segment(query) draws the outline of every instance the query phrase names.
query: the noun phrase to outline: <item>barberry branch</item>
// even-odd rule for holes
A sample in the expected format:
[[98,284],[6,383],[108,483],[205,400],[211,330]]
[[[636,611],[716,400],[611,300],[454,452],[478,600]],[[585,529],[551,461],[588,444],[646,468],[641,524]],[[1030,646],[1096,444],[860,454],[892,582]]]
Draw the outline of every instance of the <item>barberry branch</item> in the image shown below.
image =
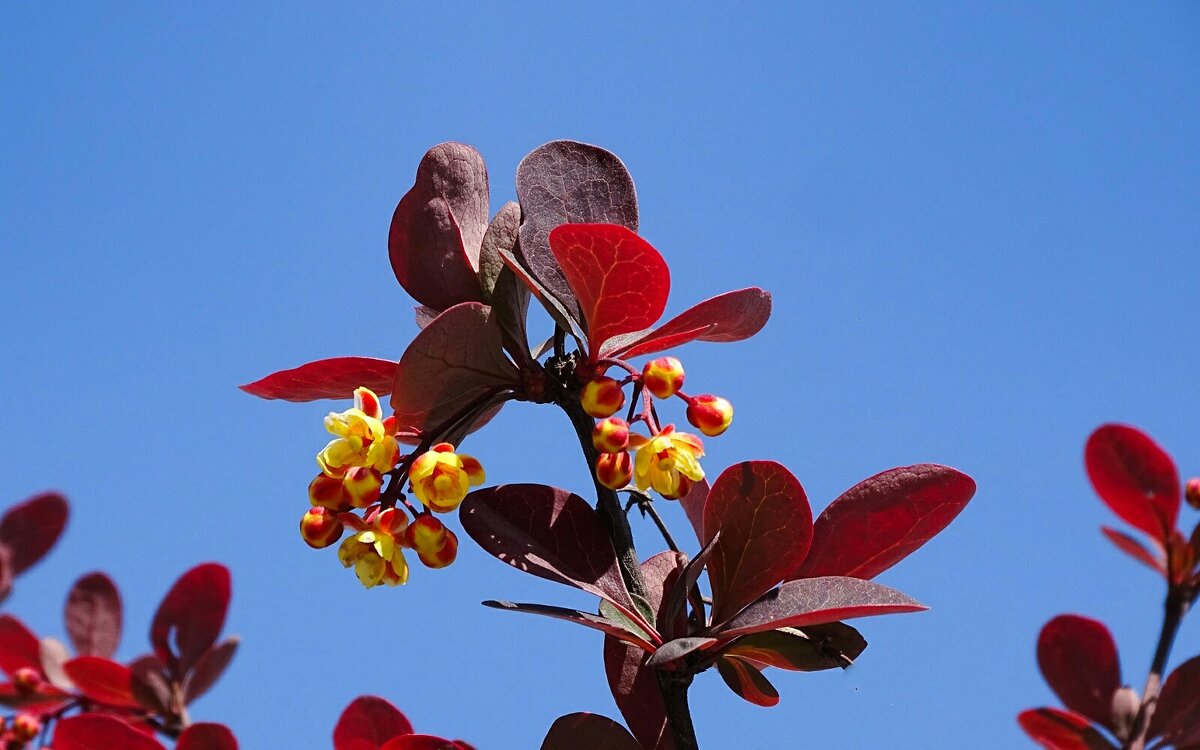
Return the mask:
[[1123,746],[1123,750],[1144,750],[1150,725],[1162,687],[1163,676],[1172,646],[1181,623],[1195,597],[1194,593],[1181,586],[1172,583],[1169,587],[1164,607],[1164,616],[1161,630],[1150,670],[1143,693],[1141,704],[1137,713],[1129,739]]

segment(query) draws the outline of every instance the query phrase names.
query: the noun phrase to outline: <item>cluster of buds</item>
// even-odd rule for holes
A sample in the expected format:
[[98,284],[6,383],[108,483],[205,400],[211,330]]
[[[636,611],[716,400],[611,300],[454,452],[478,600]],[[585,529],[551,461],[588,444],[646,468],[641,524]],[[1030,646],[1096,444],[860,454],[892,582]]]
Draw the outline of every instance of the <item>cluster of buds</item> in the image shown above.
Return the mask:
[[[368,588],[383,584],[394,586],[406,583],[409,569],[402,550],[411,548],[426,567],[441,568],[455,562],[458,546],[457,536],[432,514],[456,511],[470,489],[485,482],[484,469],[476,459],[456,453],[453,445],[442,442],[419,454],[402,454],[395,433],[395,419],[383,417],[378,397],[366,387],[354,392],[354,407],[344,412],[328,414],[323,423],[334,438],[316,457],[321,472],[308,487],[311,507],[300,520],[300,535],[313,548],[327,548],[341,541],[337,554],[344,567],[353,568],[360,582]],[[385,474],[401,484],[407,476],[410,491],[423,507],[419,511],[398,494],[385,499],[383,487]],[[351,535],[342,541],[348,527]]]
[[42,730],[42,723],[36,715],[29,713],[19,713],[7,721],[0,719],[0,748],[7,750],[19,750],[26,747],[30,743],[37,739]]
[[[650,397],[661,399],[676,397],[686,402],[687,421],[706,436],[713,437],[723,434],[732,422],[733,406],[726,399],[710,394],[690,396],[682,391],[685,375],[682,364],[675,357],[663,356],[647,362],[640,372],[622,363],[632,374],[622,382],[602,374],[587,381],[581,391],[581,403],[586,413],[600,420],[593,429],[593,445],[599,453],[596,469],[597,480],[607,488],[623,489],[632,481],[639,491],[652,489],[667,499],[676,499],[686,494],[694,482],[705,478],[698,459],[705,454],[701,438],[688,433],[676,431],[672,423],[660,428]],[[629,419],[646,423],[650,433],[649,437],[631,432],[629,421],[615,416],[625,405],[624,384],[637,383],[647,395],[642,412],[635,417],[631,408]]]

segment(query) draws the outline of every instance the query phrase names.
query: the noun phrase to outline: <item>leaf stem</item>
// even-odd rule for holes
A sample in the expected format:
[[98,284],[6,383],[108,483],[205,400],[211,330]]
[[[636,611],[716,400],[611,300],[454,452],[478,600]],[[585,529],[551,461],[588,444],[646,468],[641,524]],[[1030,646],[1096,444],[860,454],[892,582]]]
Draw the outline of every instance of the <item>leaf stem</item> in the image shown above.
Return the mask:
[[1150,724],[1161,690],[1166,665],[1172,645],[1180,625],[1189,608],[1193,598],[1185,588],[1174,584],[1170,584],[1164,607],[1164,618],[1154,656],[1143,694],[1142,701],[1135,719],[1129,740],[1123,746],[1124,750],[1143,750],[1147,741]]

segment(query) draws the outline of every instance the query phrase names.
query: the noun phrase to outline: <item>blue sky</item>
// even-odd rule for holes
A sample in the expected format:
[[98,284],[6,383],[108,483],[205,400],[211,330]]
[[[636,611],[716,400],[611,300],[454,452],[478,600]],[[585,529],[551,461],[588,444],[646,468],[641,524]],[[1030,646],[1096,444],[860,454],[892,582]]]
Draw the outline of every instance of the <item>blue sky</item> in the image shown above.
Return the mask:
[[[43,633],[61,635],[61,603],[74,576],[101,567],[121,584],[129,610],[122,657],[144,652],[151,612],[177,574],[210,558],[232,567],[235,596],[229,627],[244,643],[226,679],[194,708],[195,717],[229,722],[247,748],[323,747],[340,708],[359,692],[387,695],[423,730],[462,737],[488,748],[535,748],[556,715],[584,709],[614,716],[593,632],[478,607],[488,597],[591,607],[589,597],[517,574],[468,544],[447,571],[416,570],[406,589],[363,591],[332,555],[306,549],[296,533],[328,405],[254,401],[234,386],[310,359],[342,354],[398,357],[416,329],[386,260],[387,221],[427,147],[451,138],[476,145],[489,162],[494,209],[512,197],[515,165],[534,146],[563,136],[600,144],[622,156],[638,184],[644,234],[672,263],[672,311],[722,290],[758,283],[774,292],[775,314],[764,331],[746,344],[682,348],[690,382],[730,397],[738,411],[733,429],[709,445],[709,471],[749,457],[788,463],[818,509],[855,482],[890,466],[931,460],[961,468],[979,481],[978,497],[944,535],[880,579],[931,605],[931,612],[860,622],[871,647],[847,673],[772,674],[784,700],[773,710],[742,704],[713,673],[700,676],[691,695],[704,747],[1021,747],[1016,711],[1052,701],[1032,657],[1039,626],[1060,611],[1104,618],[1120,642],[1127,681],[1141,688],[1157,632],[1161,592],[1151,574],[1120,556],[1096,531],[1113,520],[1087,486],[1081,447],[1095,425],[1116,419],[1145,427],[1175,456],[1185,476],[1200,474],[1200,291],[1200,8],[1189,3],[776,3],[649,8],[628,2],[587,11],[579,4],[126,4],[107,6],[7,4],[0,11],[1,332],[0,407],[11,417],[0,506],[52,486],[71,496],[74,519],[58,551],[24,579],[7,607]],[[589,486],[566,423],[554,410],[515,406],[467,444],[496,482],[541,481],[583,491]],[[1200,624],[1184,623],[1173,662],[1200,650]],[[645,553],[656,552],[651,526],[636,522]]]

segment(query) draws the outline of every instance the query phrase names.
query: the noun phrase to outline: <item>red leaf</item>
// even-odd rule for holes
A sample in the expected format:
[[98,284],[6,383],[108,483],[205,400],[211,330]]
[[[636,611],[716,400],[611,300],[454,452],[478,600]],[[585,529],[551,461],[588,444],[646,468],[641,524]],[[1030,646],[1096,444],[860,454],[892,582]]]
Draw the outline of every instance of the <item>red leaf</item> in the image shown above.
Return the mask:
[[550,247],[579,305],[588,333],[588,351],[592,362],[599,359],[602,346],[612,337],[640,330],[655,323],[664,311],[670,285],[669,270],[661,255],[650,244],[626,227],[614,224],[565,224],[552,230],[549,235]]
[[393,215],[388,242],[390,259],[397,280],[415,300],[436,310],[444,310],[462,302],[482,300],[477,272],[481,242],[488,223],[489,193],[486,169],[481,154],[466,144],[449,142],[435,146],[424,155],[418,168],[414,185],[401,199]]
[[1156,545],[1154,551],[1149,550],[1140,541],[1121,531],[1103,525],[1100,530],[1116,547],[1138,561],[1146,565],[1165,577],[1167,576],[1166,557],[1160,546]]
[[375,696],[360,696],[348,705],[341,715],[333,732],[334,750],[355,750],[355,745],[375,750],[392,738],[402,735],[411,735],[413,731],[411,723],[395,706],[385,699]]
[[80,691],[89,699],[107,705],[120,708],[140,708],[141,704],[134,695],[133,686],[133,674],[129,667],[103,657],[95,656],[81,656],[67,662],[62,666],[66,674]]
[[[177,680],[181,680],[198,658],[214,644],[224,624],[231,594],[231,581],[228,569],[218,563],[206,563],[193,568],[180,577],[159,606],[151,626],[150,639],[156,654]],[[172,648],[172,644],[178,648],[178,654]]]
[[90,655],[110,657],[115,653],[120,640],[122,625],[122,603],[116,586],[108,576],[98,571],[80,578],[69,593],[65,610],[65,627],[78,655]]
[[578,712],[559,717],[552,725],[539,750],[641,750],[640,746],[630,733],[618,723],[604,716],[583,712]]
[[448,740],[444,738],[427,735],[417,735],[413,734],[394,738],[382,746],[381,750],[461,750],[464,746],[461,742]]
[[146,654],[133,660],[129,665],[132,676],[132,692],[136,700],[144,707],[152,711],[165,715],[171,715],[172,691],[171,680],[166,673],[165,668],[154,654]]
[[0,614],[0,669],[10,676],[19,669],[30,668],[42,674],[39,640],[18,618],[5,614]]
[[1200,741],[1200,655],[1190,659],[1179,666],[1167,677],[1159,697],[1156,712],[1152,715],[1148,737],[1161,737],[1165,743],[1180,747]]
[[567,608],[538,604],[489,600],[481,603],[491,608],[540,615],[571,622],[600,631],[646,651],[655,651],[655,646],[647,641],[640,635],[615,622],[598,615]]
[[703,517],[704,508],[710,489],[710,485],[706,478],[694,483],[687,494],[680,498],[679,501],[693,530],[700,544],[704,546]]
[[786,582],[747,607],[731,619],[715,634],[724,639],[738,635],[790,627],[802,627],[862,617],[921,611],[927,608],[901,592],[871,582],[849,577],[819,577]]
[[229,728],[221,724],[215,723],[197,723],[189,726],[180,736],[174,750],[238,750],[238,744],[235,737]]
[[749,702],[764,707],[771,707],[779,703],[779,693],[756,666],[747,661],[732,656],[720,658],[717,662],[718,672],[732,691]]
[[247,393],[265,399],[280,399],[296,402],[304,402],[323,399],[351,399],[355,388],[367,387],[380,397],[390,394],[396,373],[397,363],[389,360],[365,357],[336,357],[310,362],[292,369],[279,371],[257,381],[238,387]]
[[1052,708],[1040,708],[1023,711],[1018,717],[1018,722],[1026,733],[1046,750],[1117,750],[1112,744],[1084,718],[1072,713]]
[[603,355],[628,359],[670,349],[692,341],[731,342],[747,339],[761,330],[768,320],[771,310],[771,295],[757,286],[720,294],[695,305],[652,331],[636,333],[622,341],[611,340]]
[[747,461],[727,468],[713,484],[705,505],[703,524],[705,542],[712,540],[719,529],[721,534],[708,565],[713,602],[712,622],[723,622],[778,583],[804,559],[812,537],[812,515],[802,486],[784,466],[772,461]]
[[807,556],[790,578],[836,575],[870,579],[899,562],[941,531],[958,515],[975,493],[976,485],[970,477],[951,468],[934,464],[921,464],[891,469],[861,482],[845,492],[825,509],[814,524],[812,545]]
[[786,670],[807,672],[848,667],[865,650],[867,643],[856,629],[844,623],[833,622],[825,624],[809,626],[801,629],[772,630],[743,636],[735,641],[724,653],[743,658],[762,666],[770,666]]
[[441,427],[449,419],[489,392],[497,392],[519,385],[520,379],[517,369],[502,353],[499,328],[489,321],[489,308],[481,303],[469,302],[452,307],[441,314],[415,337],[404,353],[396,369],[391,401],[399,426],[425,431]]
[[153,738],[115,717],[109,715],[90,713],[63,719],[55,727],[53,750],[112,750],[117,747],[123,750],[164,750],[163,745]]
[[7,547],[9,552],[7,562],[11,576],[16,576],[37,562],[52,548],[64,529],[68,518],[68,503],[62,495],[55,493],[42,493],[8,509],[0,519],[0,546]]
[[1085,450],[1086,469],[1095,490],[1114,513],[1131,525],[1160,540],[1165,540],[1175,526],[1181,498],[1181,490],[1178,472],[1170,456],[1147,435],[1133,427],[1109,423],[1097,429],[1088,439]]
[[1037,655],[1039,667],[1048,684],[1067,708],[1105,726],[1112,727],[1112,699],[1121,682],[1120,665],[1116,646],[1106,626],[1097,620],[1075,615],[1060,615],[1047,623],[1040,632],[1037,647]]
[[239,638],[232,637],[209,649],[197,659],[193,669],[184,680],[182,687],[183,691],[184,703],[189,704],[207,692],[224,672],[237,650],[239,643]]
[[564,490],[536,484],[509,484],[471,492],[461,506],[460,519],[464,529],[485,551],[519,570],[550,580],[576,587],[607,600],[630,614],[633,609],[632,601],[625,587],[611,542],[602,520],[585,500]]

